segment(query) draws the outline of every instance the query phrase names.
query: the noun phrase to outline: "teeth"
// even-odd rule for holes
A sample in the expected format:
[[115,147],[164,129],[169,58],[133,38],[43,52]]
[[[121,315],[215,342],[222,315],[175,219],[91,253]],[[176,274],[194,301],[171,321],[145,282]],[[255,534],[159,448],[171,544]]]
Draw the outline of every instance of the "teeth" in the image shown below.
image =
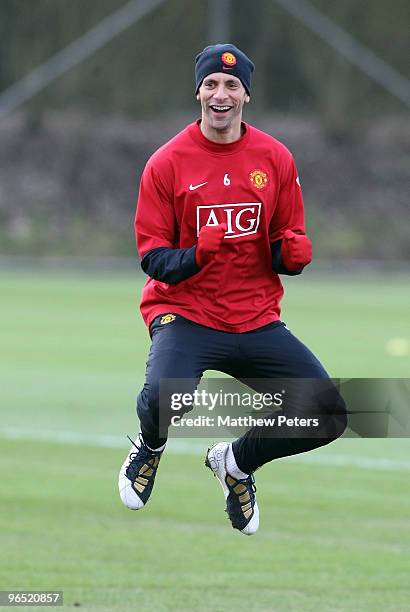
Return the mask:
[[219,106],[213,105],[211,108],[215,110],[222,111],[228,110],[231,108],[228,106]]

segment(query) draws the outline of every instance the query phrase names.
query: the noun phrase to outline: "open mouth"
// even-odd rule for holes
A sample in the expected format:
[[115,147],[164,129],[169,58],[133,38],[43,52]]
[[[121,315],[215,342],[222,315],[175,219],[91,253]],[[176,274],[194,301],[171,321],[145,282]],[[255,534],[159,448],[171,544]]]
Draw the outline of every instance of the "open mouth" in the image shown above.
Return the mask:
[[212,111],[216,112],[214,113],[222,114],[226,113],[233,107],[224,105],[225,106],[219,105],[211,105],[210,107]]

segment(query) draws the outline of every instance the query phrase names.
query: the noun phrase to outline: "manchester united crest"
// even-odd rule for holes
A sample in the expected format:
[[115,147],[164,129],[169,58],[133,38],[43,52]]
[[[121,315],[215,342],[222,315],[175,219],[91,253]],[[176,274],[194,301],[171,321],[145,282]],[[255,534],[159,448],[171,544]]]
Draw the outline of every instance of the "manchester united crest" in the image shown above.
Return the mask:
[[163,316],[162,317],[160,320],[160,324],[163,325],[168,324],[175,320],[176,318],[177,317],[173,314],[167,314]]
[[268,177],[267,173],[259,169],[255,169],[249,173],[249,178],[253,186],[257,188],[258,189],[263,189],[267,186],[268,182]]
[[233,53],[229,52],[224,52],[221,57],[223,64],[228,67],[232,67],[236,65],[237,61],[235,56]]

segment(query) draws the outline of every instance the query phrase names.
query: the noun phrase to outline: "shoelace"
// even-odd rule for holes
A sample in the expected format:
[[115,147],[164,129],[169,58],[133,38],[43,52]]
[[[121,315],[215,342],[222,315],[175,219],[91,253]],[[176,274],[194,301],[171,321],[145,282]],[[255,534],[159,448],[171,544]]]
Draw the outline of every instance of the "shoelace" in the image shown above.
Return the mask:
[[246,484],[247,487],[249,487],[250,495],[252,502],[255,498],[255,494],[257,490],[255,480],[253,473],[252,472],[246,479],[242,480],[237,479],[237,483]]
[[251,498],[253,502],[255,499],[255,494],[257,490],[255,480],[253,473],[249,475],[250,482]]
[[[153,456],[157,456],[161,453],[156,453],[147,449],[140,439],[141,445],[142,446],[138,446],[127,434],[127,437],[131,443],[137,450],[130,454],[130,460],[128,465],[126,469],[127,477],[128,475],[128,471],[130,467],[137,469],[140,467],[138,466],[134,466],[132,465],[135,460],[138,459],[138,462],[143,463],[149,461]],[[149,476],[144,473],[144,478],[151,480],[155,477],[157,466],[149,466],[153,469],[153,473]]]

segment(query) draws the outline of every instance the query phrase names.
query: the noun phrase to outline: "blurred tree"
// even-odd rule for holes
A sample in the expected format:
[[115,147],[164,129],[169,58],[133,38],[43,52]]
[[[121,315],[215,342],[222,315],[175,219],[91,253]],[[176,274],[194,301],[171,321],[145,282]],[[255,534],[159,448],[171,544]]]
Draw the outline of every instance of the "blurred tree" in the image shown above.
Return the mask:
[[[342,137],[357,130],[357,123],[365,118],[375,116],[380,112],[404,112],[403,104],[325,43],[303,25],[294,23],[292,47],[296,50],[298,59],[297,64],[306,77],[305,81],[313,99],[314,110],[320,114],[328,130],[333,136]],[[392,5],[378,0],[364,0],[358,4],[355,0],[346,0],[342,3],[329,3],[324,0],[315,0],[314,6],[382,58],[405,75],[409,50],[408,45],[408,26],[410,14],[410,4],[405,0],[396,0],[393,11]],[[388,53],[385,44],[386,38],[395,40],[395,45],[390,45]]]
[[[26,106],[35,114],[46,108],[78,108],[97,113],[113,112],[145,117],[191,110],[195,102],[193,92],[193,58],[209,41],[208,1],[168,0],[81,64],[49,86]],[[273,0],[230,0],[229,20],[232,42],[244,48],[255,61],[253,106],[256,111],[272,109],[297,112],[320,113],[332,134],[343,134],[347,126],[353,126],[355,117],[360,121],[371,113],[403,111],[403,105],[377,85],[284,10]],[[4,89],[123,5],[116,0],[35,0],[3,0],[0,4],[0,90]],[[325,0],[311,0],[312,4],[404,74],[407,70],[410,3],[406,0],[396,0],[393,4],[375,0],[345,0],[341,3],[330,3]]]

